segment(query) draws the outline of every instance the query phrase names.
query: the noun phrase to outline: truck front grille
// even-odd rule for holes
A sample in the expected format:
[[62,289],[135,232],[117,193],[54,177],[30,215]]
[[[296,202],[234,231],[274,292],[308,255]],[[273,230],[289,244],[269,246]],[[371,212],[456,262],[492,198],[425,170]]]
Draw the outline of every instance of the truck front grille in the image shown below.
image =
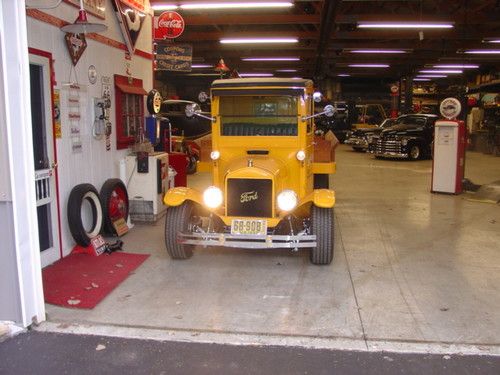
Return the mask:
[[272,180],[268,179],[228,179],[227,184],[227,203],[226,207],[228,216],[257,217],[272,217],[272,204],[273,200],[272,193]]
[[401,153],[401,142],[396,140],[391,140],[380,138],[379,137],[376,144],[375,151],[377,154],[390,153]]

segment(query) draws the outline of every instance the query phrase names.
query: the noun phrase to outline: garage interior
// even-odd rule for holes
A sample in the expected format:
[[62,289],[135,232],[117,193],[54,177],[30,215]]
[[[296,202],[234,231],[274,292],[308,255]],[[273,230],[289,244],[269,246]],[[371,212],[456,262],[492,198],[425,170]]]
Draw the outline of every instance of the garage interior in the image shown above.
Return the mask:
[[[336,173],[329,176],[329,185],[336,195],[333,263],[325,266],[311,265],[308,251],[231,249],[196,246],[192,259],[172,260],[165,249],[165,216],[151,222],[131,220],[129,232],[120,237],[106,237],[107,241],[123,240],[123,252],[150,255],[145,261],[93,309],[66,308],[45,303],[46,321],[32,328],[39,331],[239,345],[280,345],[348,350],[500,355],[500,198],[480,199],[469,185],[482,186],[500,181],[500,2],[495,0],[433,1],[422,0],[388,1],[353,0],[325,1],[293,0],[289,6],[259,9],[188,9],[180,5],[204,2],[150,0],[144,2],[155,17],[170,9],[182,14],[185,24],[184,32],[174,40],[155,40],[151,34],[155,18],[151,17],[137,40],[141,49],[150,49],[152,59],[115,53],[116,67],[99,60],[98,74],[142,79],[131,92],[144,96],[143,117],[147,117],[145,92],[156,88],[164,99],[179,99],[198,102],[199,92],[210,92],[210,83],[217,78],[250,77],[309,78],[322,94],[321,108],[330,103],[381,104],[389,117],[412,113],[439,113],[439,103],[452,96],[462,104],[461,117],[468,131],[464,178],[468,184],[460,194],[431,193],[433,158],[412,161],[377,158],[370,152],[355,152],[349,145],[340,143],[335,148]],[[58,145],[61,179],[61,201],[65,203],[73,186],[88,181],[99,187],[107,178],[120,178],[120,161],[131,154],[133,144],[128,144],[120,151],[115,135],[115,104],[113,95],[111,154],[91,152],[90,160],[71,158],[70,144]],[[27,1],[28,39],[30,49],[36,49],[46,27],[73,22],[76,7],[65,0],[54,11],[42,8],[54,1]],[[188,71],[167,71],[153,58],[163,47],[177,44],[192,46],[192,68]],[[91,36],[81,64],[72,66],[85,78],[94,53],[105,56],[105,47],[93,52],[92,47],[103,41]],[[92,22],[116,23],[107,35],[111,39],[121,38],[113,10],[114,1],[105,0],[107,20],[90,16]],[[223,38],[279,38],[293,39],[289,44],[222,43]],[[211,174],[201,170],[187,176],[187,186],[202,190],[211,185]],[[67,52],[54,46],[57,80],[64,83],[70,61],[58,66]],[[62,228],[61,257],[67,256],[75,244],[64,221]],[[82,180],[73,169],[79,164],[102,163],[99,170],[83,167]],[[84,150],[95,146],[90,134],[82,134]],[[67,220],[66,203],[60,204],[60,219]],[[371,28],[376,23],[387,24],[381,28]]]

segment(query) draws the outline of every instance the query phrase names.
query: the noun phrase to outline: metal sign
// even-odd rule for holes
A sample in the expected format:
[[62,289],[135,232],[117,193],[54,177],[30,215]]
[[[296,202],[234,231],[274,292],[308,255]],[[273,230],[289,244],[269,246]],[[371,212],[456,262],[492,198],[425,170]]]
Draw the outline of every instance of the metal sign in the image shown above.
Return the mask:
[[179,13],[172,11],[167,11],[154,18],[154,40],[173,39],[179,37],[183,32],[185,27],[185,23],[183,17]]
[[443,100],[440,105],[440,112],[442,116],[449,120],[457,118],[461,112],[461,104],[459,100],[455,98],[450,97]]
[[192,55],[192,46],[185,44],[168,44],[163,45],[157,45],[156,64],[156,70],[181,71],[191,71]]

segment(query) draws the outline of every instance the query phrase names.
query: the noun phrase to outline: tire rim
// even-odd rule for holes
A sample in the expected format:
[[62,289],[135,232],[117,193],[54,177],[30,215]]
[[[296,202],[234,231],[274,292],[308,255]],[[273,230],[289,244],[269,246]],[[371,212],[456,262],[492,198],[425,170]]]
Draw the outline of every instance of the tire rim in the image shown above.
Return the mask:
[[123,218],[125,219],[127,214],[127,196],[125,191],[122,188],[118,187],[111,192],[108,208],[108,217],[115,221],[116,219]]
[[412,146],[411,150],[410,151],[410,155],[412,159],[417,159],[419,156],[419,148],[416,146]]
[[82,202],[82,206],[86,199],[90,203],[93,217],[92,218],[93,222],[89,232],[87,229],[84,229],[88,237],[92,238],[98,235],[101,229],[103,220],[101,204],[97,195],[94,192],[90,191],[83,196]]

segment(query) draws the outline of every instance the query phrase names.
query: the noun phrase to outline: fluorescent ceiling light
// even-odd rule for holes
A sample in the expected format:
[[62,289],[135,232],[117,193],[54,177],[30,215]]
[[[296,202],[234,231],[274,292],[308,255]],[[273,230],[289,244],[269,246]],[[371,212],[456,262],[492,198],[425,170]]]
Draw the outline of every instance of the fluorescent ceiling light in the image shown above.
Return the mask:
[[300,61],[300,58],[298,57],[247,57],[240,60],[245,61]]
[[205,3],[201,2],[197,3],[189,3],[181,4],[179,8],[186,10],[202,9],[206,10],[215,9],[231,9],[254,8],[260,8],[293,7],[293,1],[263,1],[261,2],[235,2]]
[[297,69],[278,69],[274,71],[278,72],[282,72],[286,73],[297,72]]
[[500,37],[498,38],[485,38],[481,41],[484,43],[500,43]]
[[357,26],[359,28],[373,28],[384,29],[388,28],[407,29],[449,29],[454,27],[453,23],[447,22],[403,22],[359,22]]
[[179,8],[179,6],[174,4],[153,4],[151,7],[152,9],[156,11],[169,10],[174,10]]
[[271,77],[274,75],[270,73],[240,73],[238,74],[242,77]]
[[449,64],[447,65],[433,65],[434,68],[457,69],[475,69],[479,68],[479,65],[469,64]]
[[366,54],[403,54],[409,52],[405,50],[379,49],[353,49],[351,50],[345,50],[345,52],[353,53]]
[[449,77],[447,75],[431,74],[420,74],[415,78],[445,78]]
[[463,51],[463,53],[470,54],[500,54],[500,50],[488,50],[479,49],[475,50],[467,50]]
[[299,39],[295,38],[225,38],[220,40],[221,45],[222,44],[249,44],[270,43],[297,43]]
[[434,69],[430,69],[428,70],[421,70],[418,72],[422,73],[426,73],[435,74],[433,73],[440,74],[459,74],[463,73],[463,70],[450,70]]
[[387,68],[390,66],[387,64],[350,64],[347,66],[351,67],[358,68]]
[[337,74],[338,77],[350,77],[350,74]]
[[205,64],[193,64],[192,63],[191,68],[213,68],[213,65]]
[[414,78],[413,81],[431,81],[431,79],[427,78]]

